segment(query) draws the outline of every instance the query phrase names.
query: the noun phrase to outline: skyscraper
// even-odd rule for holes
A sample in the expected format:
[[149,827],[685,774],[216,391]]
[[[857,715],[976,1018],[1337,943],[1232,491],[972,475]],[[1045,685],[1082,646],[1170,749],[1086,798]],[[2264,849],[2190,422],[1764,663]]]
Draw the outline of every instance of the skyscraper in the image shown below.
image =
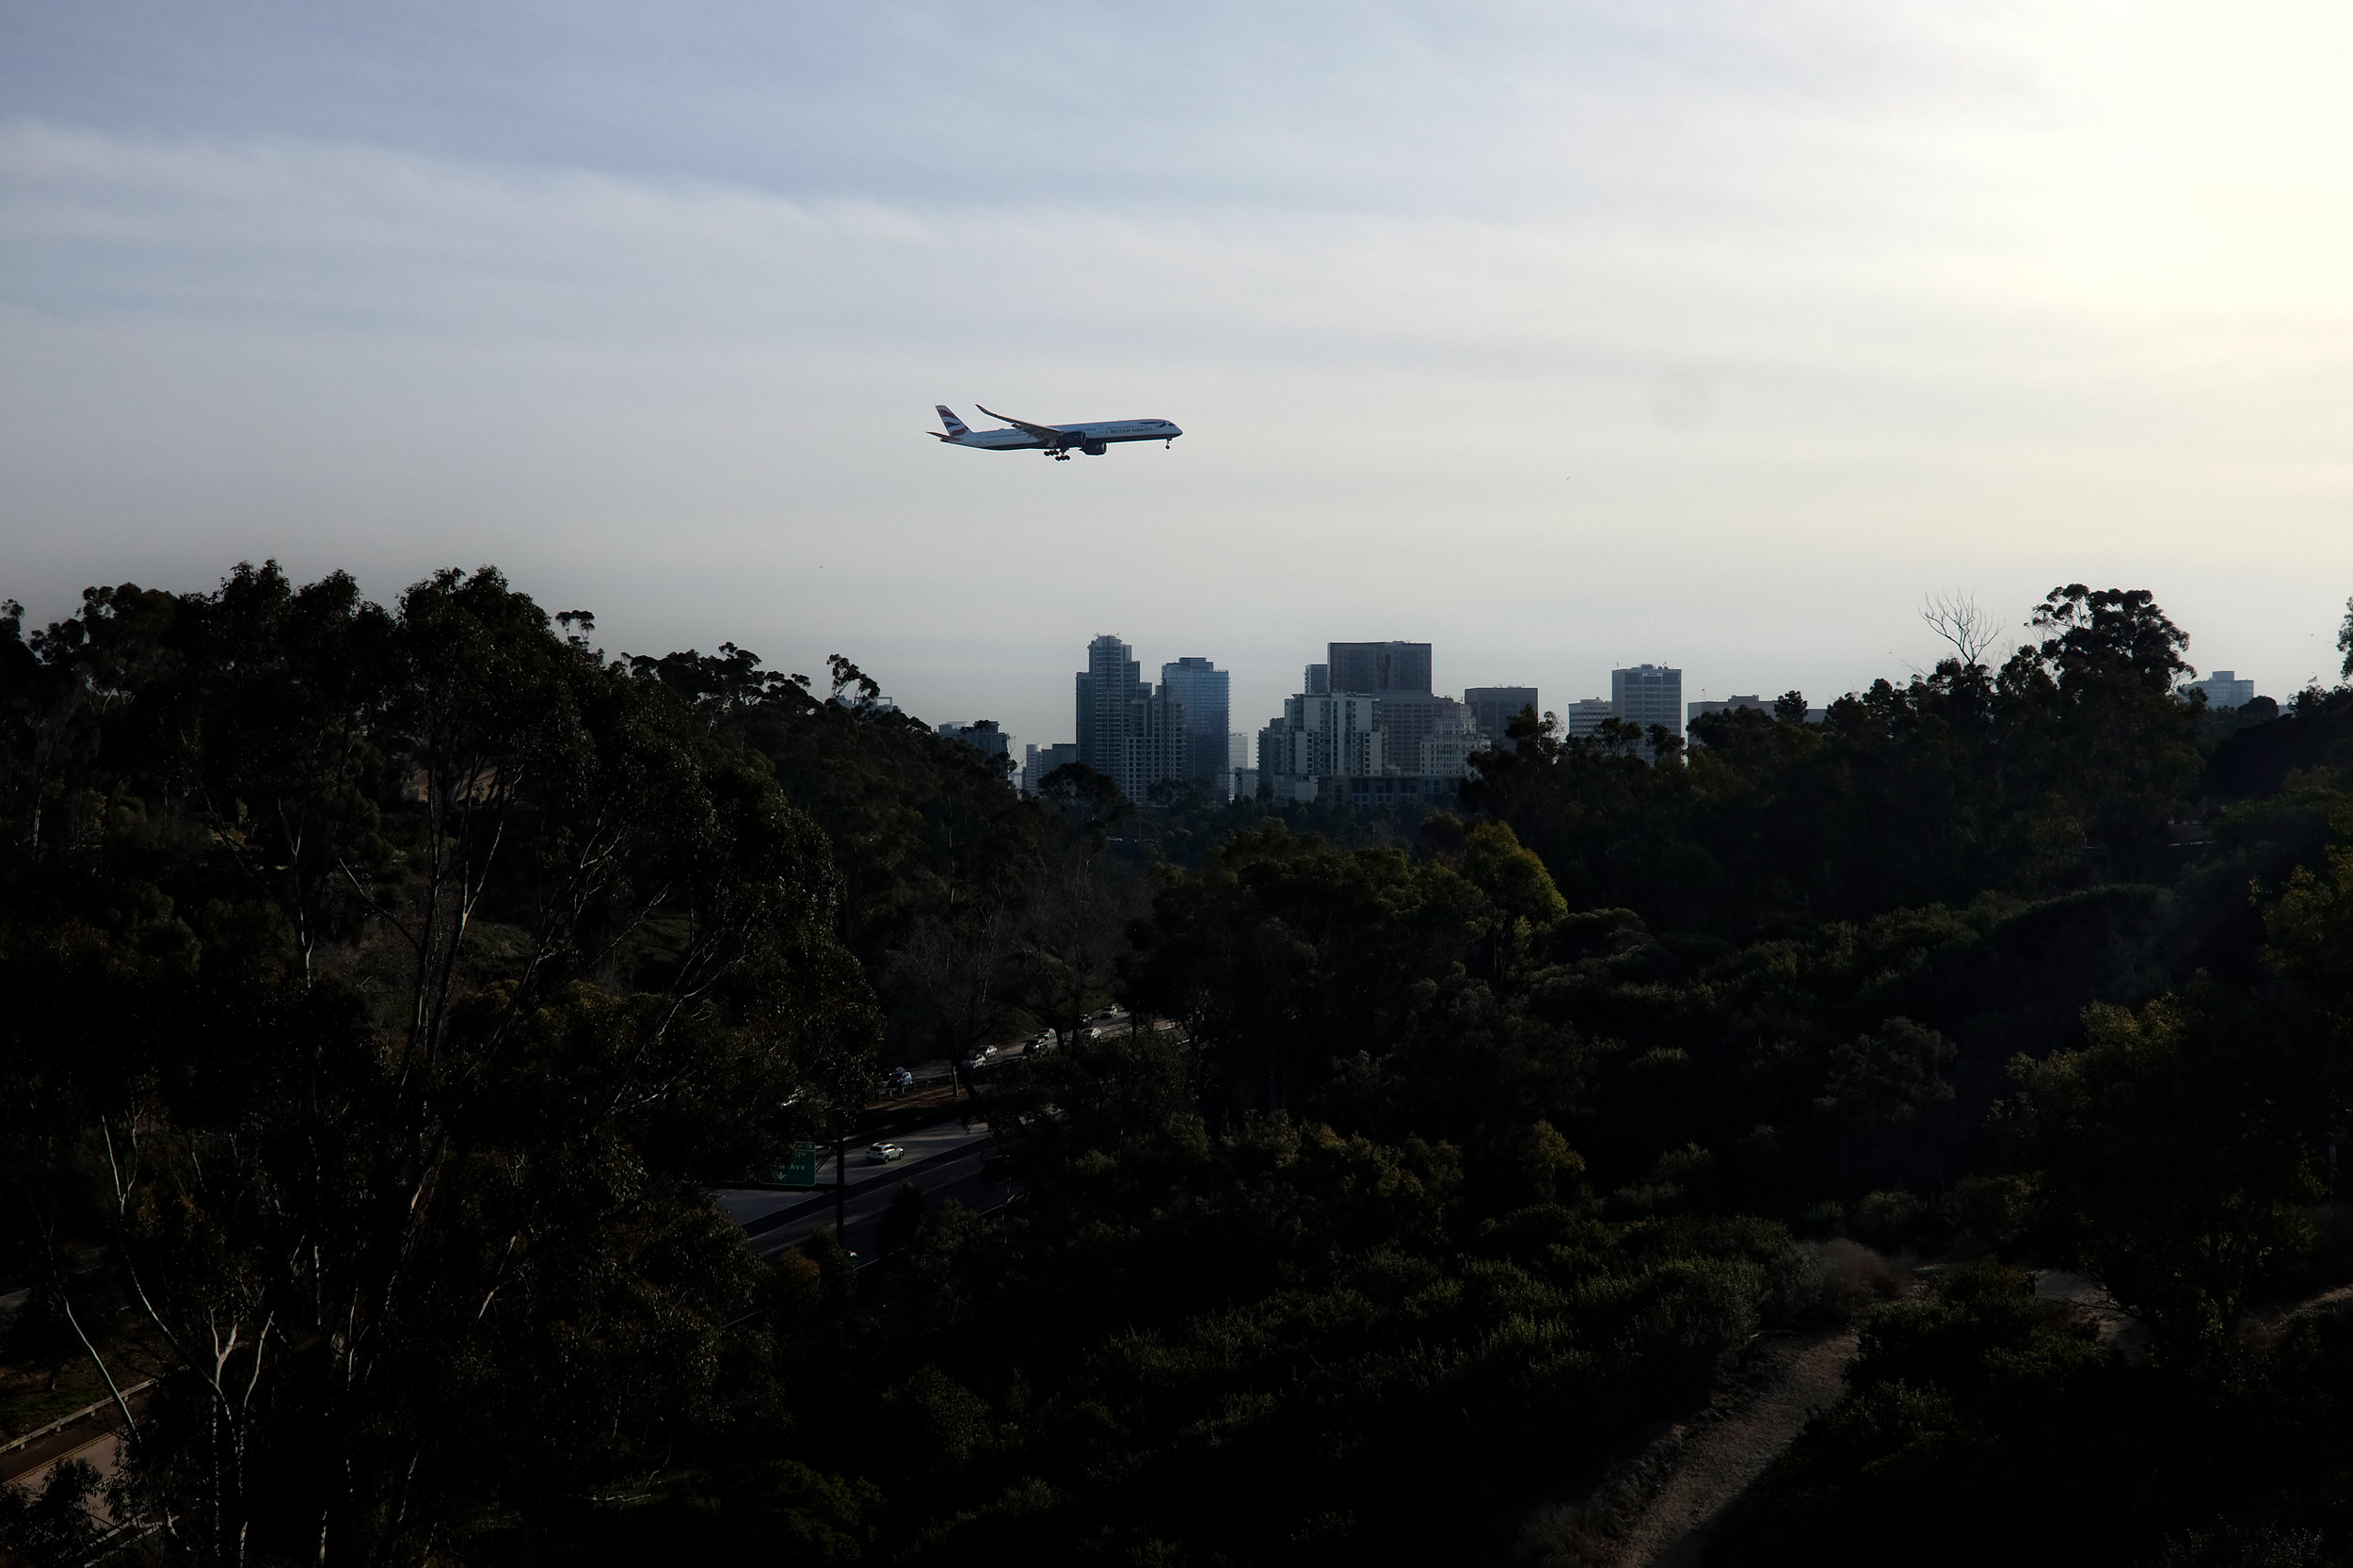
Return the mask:
[[1260,732],[1260,772],[1278,778],[1314,779],[1333,775],[1368,775],[1383,771],[1385,739],[1376,727],[1378,700],[1363,694],[1300,694],[1286,700],[1283,715]]
[[1683,732],[1684,714],[1680,669],[1646,664],[1612,670],[1611,704],[1616,716],[1646,729],[1657,724],[1679,738]]
[[1429,693],[1432,689],[1432,644],[1405,642],[1354,643],[1335,642],[1328,645],[1331,690],[1385,696],[1393,693]]
[[1181,706],[1184,742],[1183,776],[1208,783],[1220,799],[1230,786],[1227,760],[1229,706],[1229,673],[1215,667],[1210,659],[1188,656],[1161,666],[1161,690]]
[[1492,744],[1499,748],[1513,744],[1507,736],[1510,721],[1525,709],[1541,710],[1539,691],[1534,687],[1497,686],[1465,690],[1463,701],[1471,710],[1480,733]]
[[1075,676],[1079,760],[1109,777],[1131,801],[1144,802],[1151,786],[1184,773],[1184,732],[1181,704],[1140,680],[1140,668],[1129,647],[1112,634],[1093,638],[1088,648],[1089,668]]
[[1418,765],[1422,742],[1437,724],[1440,700],[1431,692],[1432,647],[1430,643],[1395,642],[1335,643],[1328,644],[1329,690],[1334,694],[1365,694],[1379,699],[1374,722],[1384,735],[1384,753],[1390,770],[1411,774]]

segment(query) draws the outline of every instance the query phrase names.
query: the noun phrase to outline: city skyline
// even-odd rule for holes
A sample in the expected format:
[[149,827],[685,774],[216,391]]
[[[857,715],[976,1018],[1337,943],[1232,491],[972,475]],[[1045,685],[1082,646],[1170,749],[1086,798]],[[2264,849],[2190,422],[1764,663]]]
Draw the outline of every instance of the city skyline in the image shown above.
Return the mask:
[[[1539,714],[1557,718],[1563,737],[1590,736],[1603,716],[1626,717],[1643,727],[1657,723],[1687,739],[1691,716],[1749,705],[1769,712],[1787,687],[1710,696],[1707,689],[1689,682],[1683,667],[1646,661],[1601,672],[1609,679],[1574,689],[1602,688],[1583,697],[1542,696],[1546,688],[1535,685],[1464,685],[1461,699],[1415,686],[1352,692],[1331,679],[1330,671],[1341,662],[1343,649],[1408,648],[1418,650],[1413,679],[1437,685],[1434,645],[1427,642],[1327,643],[1325,661],[1306,664],[1291,694],[1273,704],[1271,719],[1236,731],[1230,724],[1250,722],[1239,703],[1224,708],[1228,728],[1221,732],[1189,721],[1184,728],[1197,742],[1171,754],[1189,758],[1188,771],[1197,777],[1200,760],[1216,750],[1215,735],[1246,746],[1250,760],[1227,765],[1259,767],[1257,749],[1266,723],[1282,724],[1299,696],[1368,696],[1394,705],[1400,697],[1434,696],[1449,705],[1472,709],[1481,735],[1500,735],[1490,724],[1518,712],[1520,697],[1533,695]],[[2182,691],[2205,691],[2211,705],[2249,700],[2258,695],[2281,699],[2294,693],[2273,691],[2265,683],[2225,667],[2205,671],[2201,679],[2183,682]],[[1239,671],[1217,666],[1213,656],[1194,655],[1162,663],[1160,689],[1168,690],[1172,673],[1186,669],[1215,676],[1222,695]],[[1017,762],[1023,754],[1075,747],[1075,741],[1033,737],[1006,728]],[[1153,683],[1139,680],[1143,662],[1135,657],[1133,647],[1112,634],[1099,634],[1094,642],[1115,644],[1141,690],[1150,694]],[[1828,705],[1860,687],[1839,692],[1806,692],[1809,722],[1821,722]],[[1407,750],[1417,749],[1427,728],[1427,719],[1407,720]],[[1413,773],[1413,767],[1399,767],[1399,752],[1390,751],[1377,764],[1383,771]],[[1887,676],[1899,683],[1919,670],[1917,666]],[[2008,653],[1998,648],[1987,658],[1995,666]],[[1400,731],[1394,720],[1381,727],[1393,737]],[[1064,760],[1080,760],[1074,749]]]

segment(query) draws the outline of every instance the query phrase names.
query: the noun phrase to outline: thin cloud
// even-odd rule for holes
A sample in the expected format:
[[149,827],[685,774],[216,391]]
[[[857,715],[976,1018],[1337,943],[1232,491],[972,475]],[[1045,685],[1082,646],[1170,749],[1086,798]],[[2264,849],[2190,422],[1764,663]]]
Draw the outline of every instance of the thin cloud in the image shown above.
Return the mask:
[[[1624,657],[1677,659],[1709,689],[1838,689],[1867,678],[1926,585],[1969,579],[1995,604],[2084,575],[2149,583],[2199,634],[2204,661],[2284,669],[2353,577],[2352,482],[2333,422],[2346,382],[2346,220],[2313,196],[2353,172],[2336,93],[2345,26],[2317,12],[2258,11],[2218,46],[2196,14],[2145,10],[2121,43],[2096,9],[1815,7],[1775,8],[1360,8],[1084,21],[1041,56],[1024,8],[825,13],[807,35],[749,8],[456,16],[373,22],[363,48],[312,13],[256,7],[215,41],[168,18],[117,67],[73,24],[45,23],[0,151],[0,534],[28,601],[123,574],[196,586],[239,553],[362,568],[377,593],[444,563],[499,559],[637,648],[735,638],[787,664],[849,648],[926,715],[1001,717],[1025,740],[1066,739],[1067,668],[1088,634],[1112,626],[1155,659],[1209,652],[1238,669],[1237,714],[1260,715],[1331,635],[1429,635],[1449,683],[1534,678],[1551,696],[1585,695]],[[1055,466],[939,449],[916,434],[940,398],[1051,419],[1157,413],[1193,432],[1177,447]],[[1706,389],[1705,419],[1660,421],[1658,388],[1678,376]]]

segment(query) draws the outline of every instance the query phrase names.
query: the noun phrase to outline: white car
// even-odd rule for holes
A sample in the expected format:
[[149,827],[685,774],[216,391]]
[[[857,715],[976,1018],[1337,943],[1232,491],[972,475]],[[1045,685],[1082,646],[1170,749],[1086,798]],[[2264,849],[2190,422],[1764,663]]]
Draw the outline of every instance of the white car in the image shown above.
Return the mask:
[[976,1069],[986,1065],[993,1062],[999,1053],[995,1046],[984,1046],[964,1063],[968,1068]]
[[876,1143],[870,1145],[865,1157],[867,1163],[885,1163],[903,1159],[906,1151],[903,1146],[892,1143]]

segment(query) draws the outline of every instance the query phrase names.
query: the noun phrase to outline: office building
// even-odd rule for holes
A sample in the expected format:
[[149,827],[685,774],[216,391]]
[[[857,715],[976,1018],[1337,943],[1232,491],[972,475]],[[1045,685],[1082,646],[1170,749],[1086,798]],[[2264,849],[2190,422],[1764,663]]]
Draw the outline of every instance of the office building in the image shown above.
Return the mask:
[[1469,712],[1462,703],[1429,692],[1391,691],[1375,696],[1374,725],[1384,735],[1384,752],[1393,772],[1409,773],[1417,765],[1423,744],[1453,712]]
[[1372,643],[1334,643],[1328,645],[1330,680],[1333,691],[1385,695],[1392,693],[1429,693],[1432,689],[1432,645],[1425,643],[1393,642]]
[[2217,669],[2202,680],[2186,683],[2182,689],[2185,694],[2202,691],[2206,696],[2208,707],[2217,710],[2242,707],[2255,698],[2255,683],[2250,680],[2238,680],[2231,669]]
[[[1687,724],[1708,714],[1721,713],[1745,709],[1757,711],[1769,717],[1775,717],[1775,709],[1772,702],[1756,695],[1736,695],[1726,699],[1701,699],[1687,703]],[[1692,746],[1700,746],[1706,744],[1696,729],[1688,729],[1688,740]]]
[[1078,760],[1108,776],[1130,801],[1145,802],[1154,785],[1184,776],[1185,738],[1182,705],[1166,692],[1143,681],[1131,648],[1109,633],[1090,641],[1087,669],[1075,675]]
[[1380,808],[1452,799],[1470,770],[1469,759],[1487,744],[1470,707],[1430,690],[1431,645],[1401,643],[1330,644],[1328,662],[1305,666],[1302,693],[1287,700],[1283,713],[1258,733],[1257,769],[1237,769],[1237,791],[1261,791],[1265,799]]
[[1562,714],[1567,735],[1571,738],[1589,738],[1596,734],[1603,721],[1617,716],[1615,707],[1609,698],[1591,697],[1569,704]]
[[1181,707],[1183,729],[1183,776],[1208,783],[1218,799],[1226,798],[1230,784],[1228,769],[1229,672],[1219,669],[1206,657],[1186,657],[1161,666],[1161,689]]
[[[1383,806],[1452,799],[1471,771],[1471,758],[1489,744],[1473,707],[1432,690],[1432,644],[1412,642],[1335,643],[1328,646],[1327,662],[1305,666],[1300,694],[1287,700],[1283,713],[1258,733],[1256,769],[1237,768],[1238,792],[1255,789],[1276,801],[1313,801],[1348,806]],[[1522,706],[1535,699],[1532,688],[1510,688]]]
[[1616,716],[1647,730],[1655,725],[1679,737],[1684,730],[1681,670],[1648,664],[1612,671],[1611,704]]
[[987,756],[995,758],[1009,758],[1011,737],[1002,732],[994,720],[980,720],[968,725],[945,723],[936,726],[936,733],[974,747]]
[[1376,721],[1385,737],[1385,752],[1394,771],[1408,772],[1417,764],[1422,743],[1436,725],[1444,699],[1434,696],[1432,689],[1432,644],[1394,641],[1329,644],[1327,670],[1330,690],[1335,694],[1364,694],[1379,698]]
[[1774,712],[1773,702],[1755,695],[1736,695],[1725,699],[1719,700],[1704,699],[1687,703],[1687,720],[1695,719],[1705,713],[1723,712],[1744,708],[1757,710],[1769,716]]
[[1542,712],[1539,692],[1535,687],[1497,686],[1465,689],[1462,701],[1471,710],[1479,731],[1489,743],[1499,748],[1513,746],[1508,731],[1511,721],[1525,710]]
[[1020,787],[1026,792],[1034,793],[1045,777],[1061,766],[1078,761],[1078,746],[1074,741],[1043,747],[1032,744],[1025,748],[1025,761],[1020,773]]

